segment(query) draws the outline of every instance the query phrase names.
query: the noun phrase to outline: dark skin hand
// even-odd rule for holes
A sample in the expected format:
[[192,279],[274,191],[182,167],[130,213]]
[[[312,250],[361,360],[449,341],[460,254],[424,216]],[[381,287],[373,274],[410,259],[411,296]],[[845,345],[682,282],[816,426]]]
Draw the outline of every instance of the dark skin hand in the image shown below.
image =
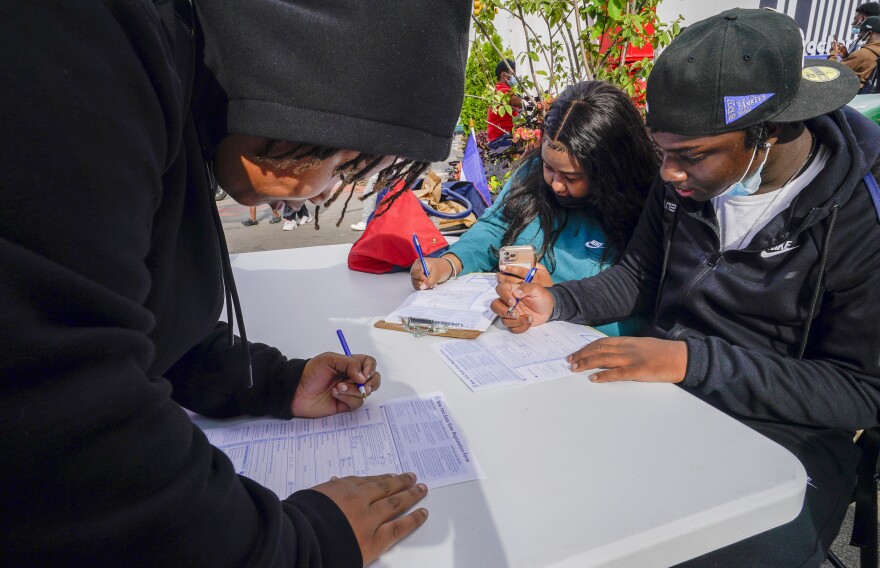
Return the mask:
[[[527,275],[530,269],[518,266],[506,266],[498,268],[504,272],[498,272],[496,278],[499,283],[504,283],[515,284],[522,283]],[[553,286],[553,280],[546,267],[542,264],[538,263],[536,273],[531,282],[545,287]]]
[[682,341],[672,341],[653,338],[621,337],[605,337],[591,343],[566,358],[571,365],[571,370],[577,372],[600,368],[604,369],[590,377],[593,382],[610,382],[628,380],[647,382],[661,382],[678,383],[684,379],[687,368],[688,353],[686,343]]
[[291,409],[294,416],[306,418],[317,418],[353,410],[363,405],[364,400],[358,390],[358,383],[363,384],[368,395],[380,387],[382,377],[376,370],[376,360],[372,357],[361,354],[349,356],[328,352],[315,356],[307,362],[292,402]]
[[351,525],[357,538],[365,565],[370,564],[397,542],[412,533],[428,519],[427,509],[420,508],[408,514],[402,514],[425,497],[429,491],[424,484],[416,483],[416,476],[412,472],[399,475],[386,474],[377,476],[333,478],[329,481],[311,488],[328,496],[339,506]]
[[[651,338],[621,337],[608,337],[599,339],[574,353],[567,358],[572,370],[576,372],[600,368],[605,369],[590,377],[595,382],[609,382],[625,380],[678,383],[684,379],[688,363],[687,343],[680,341],[674,341]],[[499,296],[490,306],[493,312],[500,316],[500,321],[514,333],[526,332],[532,325],[539,325],[548,321],[555,302],[547,289],[535,283],[501,283],[495,288]],[[511,313],[507,314],[508,309],[515,304],[516,299],[520,300]]]
[[[491,303],[490,309],[499,316],[501,323],[514,333],[521,333],[526,331],[533,325],[539,325],[548,321],[553,309],[554,301],[552,297],[545,287],[535,283],[525,283],[520,281],[520,283],[501,282],[496,287],[496,292],[500,297]],[[515,306],[516,299],[521,300],[509,315],[508,308]]]

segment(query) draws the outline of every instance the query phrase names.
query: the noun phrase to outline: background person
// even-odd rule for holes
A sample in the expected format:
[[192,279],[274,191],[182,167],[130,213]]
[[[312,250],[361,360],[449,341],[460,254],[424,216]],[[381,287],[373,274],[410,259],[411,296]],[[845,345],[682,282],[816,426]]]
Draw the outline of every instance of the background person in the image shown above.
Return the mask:
[[303,225],[313,220],[305,203],[299,209],[295,210],[286,203],[283,208],[282,216],[285,220],[282,230],[287,231],[296,229],[298,225]]
[[514,118],[519,114],[519,110],[526,104],[523,98],[512,92],[512,87],[519,84],[515,74],[516,68],[515,60],[502,60],[496,65],[495,72],[497,82],[495,86],[496,91],[505,94],[512,111],[501,114],[502,110],[495,106],[490,106],[487,113],[487,137],[490,150],[500,150],[512,144],[512,133],[514,125]]
[[864,43],[861,48],[848,55],[844,55],[845,49],[841,43],[834,44],[828,59],[836,58],[839,54],[842,58],[840,62],[854,71],[859,77],[861,86],[863,86],[877,65],[877,60],[880,55],[880,16],[871,16],[861,21],[859,29],[859,37]]
[[[611,84],[600,81],[590,81],[568,86],[548,110],[543,126],[541,146],[526,155],[492,207],[439,258],[426,258],[430,277],[426,279],[420,261],[413,263],[410,273],[414,289],[425,289],[444,282],[456,274],[497,270],[499,248],[508,245],[535,244],[540,261],[534,282],[548,287],[554,283],[593,275],[612,265],[622,254],[637,222],[649,187],[658,170],[659,155],[648,135],[642,118],[625,93]],[[635,318],[599,327],[608,335],[634,334],[643,322]],[[521,269],[519,276],[524,277],[527,270]]]
[[[854,13],[851,23],[852,33],[854,38],[850,43],[848,47],[840,43],[836,46],[837,54],[841,57],[846,57],[857,50],[862,40],[860,26],[866,18],[874,16],[880,16],[880,3],[876,2],[866,2],[856,7]],[[835,47],[835,42],[833,42],[829,49],[829,54]]]
[[[534,285],[498,285],[500,297],[491,307],[517,333],[551,319],[593,324],[616,320],[649,307],[655,316],[642,337],[602,338],[570,356],[573,371],[605,367],[591,379],[600,382],[627,380],[672,382],[787,448],[801,461],[809,477],[804,506],[795,520],[684,564],[688,566],[820,566],[839,529],[851,497],[859,451],[852,440],[856,430],[877,426],[880,407],[880,298],[880,223],[864,175],[877,179],[880,131],[877,125],[846,105],[859,87],[855,75],[843,65],[822,60],[802,70],[802,40],[796,21],[773,11],[733,9],[689,26],[658,58],[647,85],[648,123],[664,155],[659,178],[646,201],[645,210],[621,262],[599,275],[546,288]],[[513,294],[523,299],[510,318],[505,316]]]
[[[237,475],[230,460],[210,444],[181,406],[211,417],[250,415],[319,417],[355,409],[363,402],[354,383],[365,382],[369,393],[381,386],[376,361],[367,355],[320,354],[310,359],[289,359],[267,345],[248,342],[206,161],[227,193],[244,206],[321,203],[337,183],[369,177],[415,179],[429,162],[447,157],[462,98],[470,3],[390,0],[379,9],[369,1],[309,4],[260,0],[232,4],[219,0],[188,2],[33,1],[19,4],[0,21],[0,53],[7,54],[0,80],[0,155],[13,157],[0,173],[5,208],[0,208],[0,250],[6,270],[0,277],[0,309],[7,321],[0,329],[0,488],[0,566],[364,566],[425,521],[426,510],[406,511],[427,493],[411,474],[336,479],[280,499],[259,483]],[[65,215],[11,215],[18,206],[69,195]],[[225,299],[242,338],[219,318]],[[300,301],[295,290],[283,290],[285,300]],[[437,82],[423,80],[426,64]]]
[[[249,218],[241,222],[245,226],[253,226],[259,223],[257,219],[256,212],[257,207],[249,207]],[[281,216],[276,210],[272,209],[271,211],[272,217],[269,222],[271,224],[275,224],[281,221]]]

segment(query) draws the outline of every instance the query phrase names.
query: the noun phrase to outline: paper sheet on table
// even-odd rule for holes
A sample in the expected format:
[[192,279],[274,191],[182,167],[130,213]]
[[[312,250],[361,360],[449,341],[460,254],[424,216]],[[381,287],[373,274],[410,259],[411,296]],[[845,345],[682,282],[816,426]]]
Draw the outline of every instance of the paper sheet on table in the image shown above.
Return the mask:
[[558,378],[572,374],[565,357],[604,335],[593,328],[560,321],[533,327],[521,335],[506,332],[484,334],[475,340],[455,340],[432,346],[446,363],[465,383],[473,391],[477,391],[511,385],[529,383]]
[[427,395],[397,398],[378,404],[368,403],[356,411],[319,419],[255,420],[227,426],[203,429],[210,442],[224,452],[231,460],[237,473],[261,483],[283,499],[294,492],[329,480],[331,476],[368,475],[413,471],[430,489],[486,477],[471,454],[462,432],[458,429],[449,412],[442,392]]
[[450,329],[486,330],[496,317],[489,307],[491,303],[497,296],[495,290],[497,283],[495,274],[479,273],[472,273],[460,277],[429,290],[414,291],[397,309],[383,319],[389,323],[400,324],[403,317],[414,317],[444,324]]

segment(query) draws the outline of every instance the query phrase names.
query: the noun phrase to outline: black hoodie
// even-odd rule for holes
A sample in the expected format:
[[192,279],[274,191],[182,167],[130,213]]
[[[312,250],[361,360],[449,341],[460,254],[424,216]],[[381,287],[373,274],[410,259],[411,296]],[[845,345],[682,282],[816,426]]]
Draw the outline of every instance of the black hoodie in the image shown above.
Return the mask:
[[880,127],[848,107],[807,121],[807,128],[832,152],[826,166],[784,211],[771,220],[744,250],[721,251],[717,220],[712,204],[679,197],[672,187],[657,179],[625,255],[618,265],[593,278],[560,284],[550,289],[556,302],[552,318],[594,324],[616,320],[633,312],[654,308],[654,318],[645,335],[688,342],[688,365],[682,387],[733,416],[850,431],[877,425],[880,397],[880,221],[863,178],[880,155]]
[[[369,2],[204,2],[203,27],[187,1],[70,1],[5,3],[0,25],[0,254],[0,430],[0,566],[361,566],[361,554],[352,529],[334,502],[314,491],[301,491],[282,501],[261,485],[236,475],[230,462],[192,424],[180,404],[207,416],[266,415],[286,418],[305,360],[289,360],[268,345],[250,344],[255,385],[248,390],[242,346],[229,347],[226,323],[218,323],[225,287],[232,292],[224,243],[202,154],[214,141],[208,135],[231,131],[317,143],[315,115],[330,133],[346,132],[336,146],[430,161],[445,158],[459,106],[470,2],[394,2],[373,18]],[[281,50],[294,45],[332,61],[344,45],[364,47],[349,53],[365,70],[344,96],[329,96],[346,77],[322,86],[287,90],[272,74],[296,68]],[[432,30],[444,36],[435,49],[403,50],[400,43],[420,44]],[[439,90],[417,89],[433,73],[448,85]],[[286,75],[293,85],[315,80],[315,60],[311,72]],[[202,64],[198,44],[214,66],[202,67],[203,84],[192,81]],[[219,59],[214,49],[232,43],[233,56]],[[395,70],[399,90],[382,97]],[[234,82],[219,75],[218,62],[233,70]],[[217,114],[229,100],[229,125]],[[204,121],[198,130],[189,112],[191,99],[194,113]],[[286,27],[298,19],[310,31]],[[361,14],[357,28],[350,23],[351,13]],[[262,97],[262,104],[232,103]],[[407,105],[407,92],[423,98]]]

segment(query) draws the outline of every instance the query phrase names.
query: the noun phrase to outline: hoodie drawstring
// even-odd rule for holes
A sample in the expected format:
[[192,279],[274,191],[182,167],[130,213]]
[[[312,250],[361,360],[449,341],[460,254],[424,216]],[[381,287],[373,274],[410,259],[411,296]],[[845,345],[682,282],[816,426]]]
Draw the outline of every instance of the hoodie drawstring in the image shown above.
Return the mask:
[[210,189],[209,196],[211,209],[220,250],[222,273],[228,320],[228,339],[230,347],[234,346],[234,325],[237,321],[246,370],[246,384],[249,389],[253,387],[253,373],[251,356],[239,298],[234,280],[228,249],[214,195],[218,188],[212,169],[211,164],[206,162]]
[[831,236],[834,228],[839,207],[839,205],[833,205],[831,213],[831,218],[827,232],[823,241],[821,258],[815,287],[810,305],[810,309],[802,336],[798,353],[797,359],[802,359],[806,348],[813,318],[816,308],[826,266],[829,252],[829,245]]

